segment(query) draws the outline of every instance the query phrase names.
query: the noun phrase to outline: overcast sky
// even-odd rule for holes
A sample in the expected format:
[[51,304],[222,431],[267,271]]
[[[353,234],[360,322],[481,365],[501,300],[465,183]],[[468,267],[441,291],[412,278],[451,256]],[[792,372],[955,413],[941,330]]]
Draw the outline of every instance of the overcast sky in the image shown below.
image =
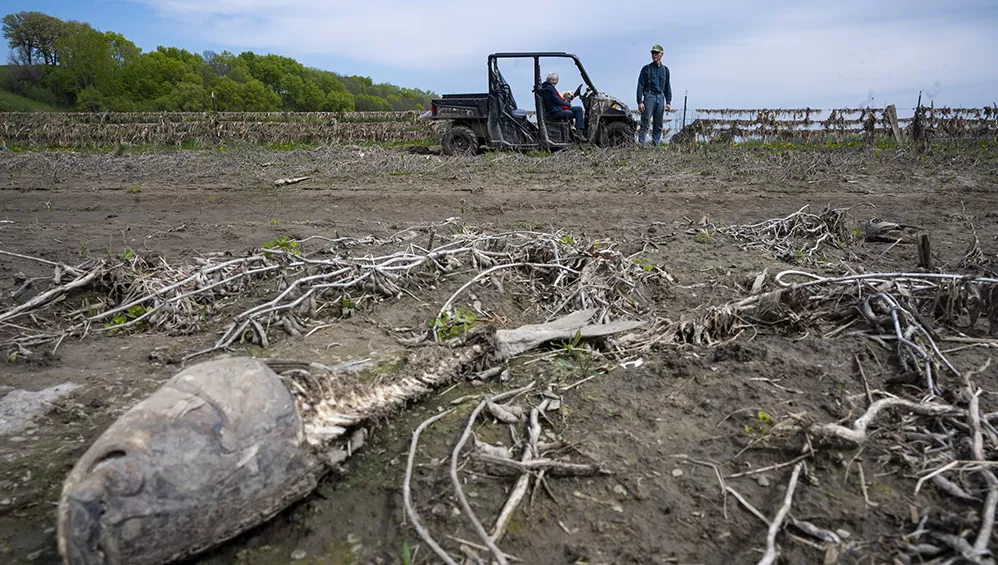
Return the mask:
[[[414,2],[391,0],[3,0],[3,13],[35,9],[63,19],[85,20],[98,29],[120,32],[146,51],[165,44],[193,51],[269,52],[293,57],[309,66],[442,93],[486,90],[485,59],[491,51],[554,50],[578,54],[597,87],[634,106],[637,75],[654,43],[665,46],[664,63],[671,67],[675,106],[688,91],[690,108],[809,107],[827,108],[863,105],[914,107],[920,90],[924,101],[947,106],[984,106],[998,101],[998,0],[841,0],[835,2],[764,0],[706,0],[690,2],[657,2],[585,0],[540,3],[529,0],[478,1],[436,0]],[[515,71],[509,78],[518,96],[529,95],[529,84],[518,85]],[[566,76],[560,86],[575,80]]]

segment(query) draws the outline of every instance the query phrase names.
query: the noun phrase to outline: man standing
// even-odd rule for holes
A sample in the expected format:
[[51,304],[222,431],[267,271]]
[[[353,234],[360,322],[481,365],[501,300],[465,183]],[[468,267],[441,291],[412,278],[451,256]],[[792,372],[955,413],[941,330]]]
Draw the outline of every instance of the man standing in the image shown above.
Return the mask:
[[649,120],[653,117],[652,141],[655,146],[659,145],[661,141],[663,125],[663,112],[671,110],[672,93],[669,68],[661,63],[663,49],[661,45],[654,45],[651,49],[652,62],[642,67],[637,84],[637,95],[638,109],[641,113],[641,122],[639,132],[639,144],[644,145],[649,124]]

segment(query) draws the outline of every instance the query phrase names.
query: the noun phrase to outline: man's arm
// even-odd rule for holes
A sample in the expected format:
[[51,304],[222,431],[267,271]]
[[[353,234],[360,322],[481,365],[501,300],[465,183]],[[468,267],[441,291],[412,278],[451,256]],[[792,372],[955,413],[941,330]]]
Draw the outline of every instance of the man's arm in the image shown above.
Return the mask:
[[672,98],[671,79],[671,74],[669,68],[665,66],[665,86],[664,88],[666,104],[671,105]]
[[647,66],[643,66],[639,74],[637,86],[636,99],[639,106],[643,103],[644,97],[644,88],[647,78],[648,67]]

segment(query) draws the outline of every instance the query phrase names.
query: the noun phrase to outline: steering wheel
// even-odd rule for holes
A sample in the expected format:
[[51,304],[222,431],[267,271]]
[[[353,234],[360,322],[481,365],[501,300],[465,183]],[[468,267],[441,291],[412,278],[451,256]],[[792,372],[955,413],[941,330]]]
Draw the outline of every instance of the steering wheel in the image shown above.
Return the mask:
[[[574,94],[575,98],[579,98],[582,93],[582,90],[584,86],[584,82],[578,86]],[[587,88],[587,92],[588,94],[588,90]]]

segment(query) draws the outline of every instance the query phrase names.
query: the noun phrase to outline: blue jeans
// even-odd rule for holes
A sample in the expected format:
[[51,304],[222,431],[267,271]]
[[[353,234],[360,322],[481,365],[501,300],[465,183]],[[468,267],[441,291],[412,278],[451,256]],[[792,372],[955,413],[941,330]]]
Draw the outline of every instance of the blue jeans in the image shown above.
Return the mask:
[[665,107],[665,94],[646,93],[644,98],[645,110],[642,112],[638,138],[641,145],[645,144],[647,130],[648,132],[649,122],[653,117],[652,138],[653,145],[659,145],[661,141],[663,126],[663,115]]
[[550,113],[550,116],[555,119],[562,119],[569,120],[574,118],[576,127],[579,131],[584,131],[584,111],[582,107],[576,106],[570,106],[570,110],[561,110]]

